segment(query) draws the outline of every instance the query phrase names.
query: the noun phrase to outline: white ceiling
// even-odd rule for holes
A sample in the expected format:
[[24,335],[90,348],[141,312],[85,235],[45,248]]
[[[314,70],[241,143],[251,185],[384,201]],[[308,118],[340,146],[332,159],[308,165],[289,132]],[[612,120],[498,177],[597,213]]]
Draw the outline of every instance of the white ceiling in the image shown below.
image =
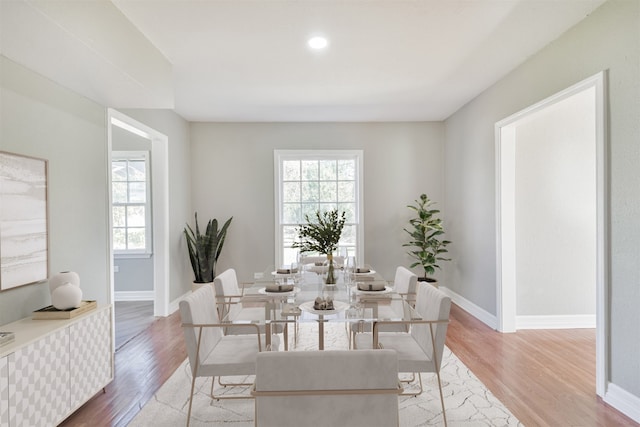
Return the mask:
[[[113,49],[93,47],[100,34],[87,34],[103,26],[102,37],[122,38],[122,31],[109,31],[102,21],[106,14],[103,10],[84,17],[85,21],[100,20],[99,24],[81,32],[75,28],[69,29],[68,19],[58,10],[53,14],[51,4],[67,4],[66,15],[72,14],[81,5],[109,3],[105,0],[74,2],[66,0],[1,0],[18,2],[44,15],[68,34],[73,34],[95,56],[98,51],[106,63],[119,67],[144,95],[129,99],[107,99],[116,107],[168,108],[166,93],[154,102],[150,93],[162,92],[166,80],[172,94],[169,106],[189,121],[408,121],[443,120],[594,10],[603,0],[230,0],[112,0],[127,22],[119,24],[121,30],[140,32],[169,64],[173,74],[167,80],[164,71],[158,76],[143,67],[132,68],[129,63],[149,55],[129,55],[130,61],[115,62]],[[2,54],[29,66],[20,41],[21,35],[3,43]],[[331,43],[325,52],[311,52],[306,45],[307,37],[320,33],[326,35]],[[35,70],[46,75],[48,67],[39,56],[30,60]],[[102,102],[96,88],[74,89]],[[164,66],[152,52],[150,57],[162,71]],[[16,32],[25,25],[13,24]],[[89,80],[88,85],[106,84]],[[13,13],[12,21],[22,17]]]

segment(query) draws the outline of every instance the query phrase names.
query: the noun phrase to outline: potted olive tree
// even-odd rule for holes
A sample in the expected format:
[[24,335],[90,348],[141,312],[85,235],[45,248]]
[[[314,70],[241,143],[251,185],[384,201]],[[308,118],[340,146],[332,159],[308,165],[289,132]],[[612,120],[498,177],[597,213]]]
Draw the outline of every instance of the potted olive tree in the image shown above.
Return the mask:
[[426,194],[421,194],[418,200],[415,200],[415,205],[408,205],[407,207],[413,210],[416,215],[408,221],[411,227],[403,229],[410,235],[410,241],[402,245],[411,248],[407,253],[416,261],[409,266],[412,268],[419,266],[423,268],[423,275],[417,280],[429,282],[437,287],[437,280],[428,276],[434,274],[436,268],[440,269],[439,261],[450,261],[441,255],[448,252],[446,248],[450,241],[442,239],[444,232],[442,223],[442,219],[438,217],[440,211],[432,208],[433,202],[428,198]]
[[197,211],[195,214],[195,232],[187,223],[184,230],[184,234],[187,242],[188,251],[191,264],[195,278],[194,283],[199,284],[214,282],[213,281],[216,276],[216,264],[221,252],[232,217],[228,219],[222,228],[218,229],[218,223],[217,219],[209,220],[204,233],[202,234],[198,225]]
[[343,211],[340,215],[337,210],[333,210],[324,212],[316,211],[315,216],[316,223],[312,221],[308,214],[305,217],[307,224],[300,225],[297,230],[299,240],[293,243],[292,248],[299,248],[301,253],[310,252],[326,255],[328,263],[328,268],[326,280],[326,284],[336,284],[336,279],[333,261],[333,255],[337,248],[346,219],[346,213]]

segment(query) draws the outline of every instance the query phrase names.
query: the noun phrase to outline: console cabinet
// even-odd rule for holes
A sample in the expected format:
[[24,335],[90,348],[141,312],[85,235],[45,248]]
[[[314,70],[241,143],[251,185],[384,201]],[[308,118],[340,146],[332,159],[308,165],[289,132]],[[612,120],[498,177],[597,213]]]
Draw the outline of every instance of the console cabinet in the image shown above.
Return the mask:
[[17,335],[14,342],[0,348],[0,427],[37,426],[56,426],[110,382],[113,378],[113,339],[111,306],[104,306],[70,320],[40,320],[24,319],[1,327],[3,331],[12,331]]

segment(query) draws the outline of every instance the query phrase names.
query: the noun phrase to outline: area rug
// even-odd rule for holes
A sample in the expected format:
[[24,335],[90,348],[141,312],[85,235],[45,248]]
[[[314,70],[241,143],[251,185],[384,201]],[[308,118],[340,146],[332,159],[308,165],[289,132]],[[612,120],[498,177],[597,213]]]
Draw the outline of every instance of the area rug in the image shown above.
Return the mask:
[[[522,426],[519,421],[473,374],[449,349],[445,347],[441,374],[448,426]],[[141,410],[129,426],[136,427],[152,426],[157,427],[186,425],[191,377],[188,361],[186,359],[148,403]],[[212,401],[209,396],[211,380],[207,378],[197,378],[192,413],[191,426],[230,426],[247,427],[254,426],[254,402],[249,399]],[[436,378],[434,374],[423,374],[424,393],[417,397],[400,397],[400,425],[408,427],[443,425],[440,402]],[[291,338],[290,351],[317,349],[317,324],[300,324],[297,344]],[[326,324],[325,333],[325,349],[346,349],[348,340],[344,324]],[[215,394],[248,394],[248,388],[235,387],[223,388],[216,381]],[[230,378],[229,381],[240,380],[251,380],[251,378]],[[411,385],[404,388],[410,391]]]

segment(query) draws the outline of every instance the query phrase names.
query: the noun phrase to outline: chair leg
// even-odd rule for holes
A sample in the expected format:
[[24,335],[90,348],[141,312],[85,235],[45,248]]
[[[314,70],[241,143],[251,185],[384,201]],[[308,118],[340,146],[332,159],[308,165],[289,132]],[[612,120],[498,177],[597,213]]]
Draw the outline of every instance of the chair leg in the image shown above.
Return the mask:
[[[234,395],[230,396],[222,395],[214,395],[213,390],[214,392],[215,377],[213,377],[212,382],[210,397],[217,401],[222,400],[245,399],[254,399],[253,395]],[[227,385],[240,386],[249,386],[255,384],[252,382],[250,383],[244,383],[232,384],[228,383]],[[218,378],[218,382],[222,385],[220,381],[220,375]],[[224,384],[223,387],[227,387]]]
[[436,370],[437,379],[439,388],[439,391],[442,409],[442,413],[444,422],[444,426],[447,427],[447,421],[446,417],[444,401],[442,388],[439,370]]
[[[223,383],[221,379],[223,377],[219,376],[218,379],[219,384],[223,387],[232,386],[230,387],[243,386],[248,386],[253,385],[254,382],[250,382],[246,383],[245,382],[237,383]],[[212,387],[212,393],[211,393],[213,396],[213,384]]]
[[[420,388],[418,392],[414,393],[415,392],[404,392],[399,395],[401,396],[410,396],[415,397],[420,395],[423,391],[423,386],[422,382],[421,375],[422,374],[418,373],[418,376]],[[415,373],[413,373],[414,377],[415,379]]]
[[408,379],[401,379],[399,380],[400,382],[409,384],[415,381],[416,375],[415,377],[415,373],[412,373],[410,378]]
[[195,375],[192,375],[192,381],[190,394],[188,411],[187,422],[187,427],[189,427],[190,423],[190,419],[191,415],[192,407],[194,392],[196,377]]

